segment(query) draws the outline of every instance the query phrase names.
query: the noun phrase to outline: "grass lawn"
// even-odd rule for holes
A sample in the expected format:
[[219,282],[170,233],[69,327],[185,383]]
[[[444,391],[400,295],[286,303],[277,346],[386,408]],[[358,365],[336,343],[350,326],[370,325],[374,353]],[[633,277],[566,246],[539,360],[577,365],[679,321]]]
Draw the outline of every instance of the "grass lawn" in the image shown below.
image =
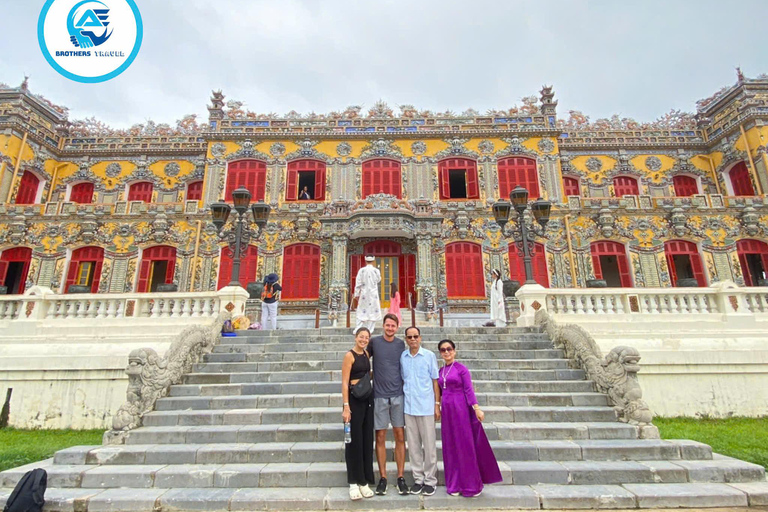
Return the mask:
[[101,445],[104,429],[94,430],[20,430],[7,428],[0,430],[0,471],[23,465],[51,457],[57,450],[78,445]]
[[724,419],[668,418],[654,418],[654,424],[658,426],[663,439],[688,439],[698,441],[710,445],[714,452],[758,464],[768,468],[768,417],[760,418],[733,418]]

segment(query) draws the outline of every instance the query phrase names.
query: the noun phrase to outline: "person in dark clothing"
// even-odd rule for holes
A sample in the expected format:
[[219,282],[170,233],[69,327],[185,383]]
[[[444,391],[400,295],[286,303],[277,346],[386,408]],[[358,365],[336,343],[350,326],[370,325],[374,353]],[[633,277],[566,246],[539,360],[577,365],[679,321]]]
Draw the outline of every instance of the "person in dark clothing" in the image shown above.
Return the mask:
[[359,399],[352,395],[350,388],[371,371],[371,364],[366,350],[370,339],[370,333],[366,327],[360,327],[355,334],[355,346],[345,354],[342,364],[342,388],[343,408],[342,417],[343,423],[351,423],[351,442],[345,444],[345,454],[350,500],[356,500],[373,497],[374,493],[369,486],[375,484],[373,469],[373,394],[364,399]]
[[282,289],[278,282],[278,274],[272,273],[266,276],[261,296],[262,304],[262,312],[261,319],[262,329],[267,330],[276,330],[279,294]]
[[302,200],[310,200],[312,199],[307,186],[304,186],[302,190],[299,195],[299,199]]

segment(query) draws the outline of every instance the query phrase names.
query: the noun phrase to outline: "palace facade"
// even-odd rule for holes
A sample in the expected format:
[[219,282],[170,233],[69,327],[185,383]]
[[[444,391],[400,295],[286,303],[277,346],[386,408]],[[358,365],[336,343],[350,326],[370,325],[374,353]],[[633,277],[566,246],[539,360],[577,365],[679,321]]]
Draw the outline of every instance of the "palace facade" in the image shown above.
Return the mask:
[[696,115],[674,112],[649,125],[617,117],[592,122],[576,110],[561,118],[551,86],[506,111],[438,113],[401,105],[396,112],[381,101],[365,113],[359,106],[325,115],[255,114],[214,91],[204,125],[190,115],[173,126],[150,123],[116,131],[95,120],[69,122],[67,110],[30,91],[26,80],[18,88],[0,87],[0,283],[10,295],[38,284],[60,292],[126,293],[155,291],[162,284],[175,284],[179,291],[215,290],[231,282],[232,257],[211,221],[210,203],[231,200],[233,190],[242,185],[272,207],[268,223],[245,249],[239,279],[244,286],[274,271],[281,276],[283,314],[343,308],[364,253],[376,254],[383,275],[382,298],[389,301],[389,282],[398,282],[403,302],[427,310],[479,311],[486,308],[491,269],[499,267],[506,279],[525,281],[522,260],[514,241],[515,219],[502,231],[493,219],[491,205],[519,185],[554,204],[545,232],[534,234],[533,277],[545,287],[584,287],[592,280],[604,280],[609,287],[708,286],[727,279],[748,286],[766,284],[768,265],[768,76],[748,79],[739,74],[737,83],[698,103]]

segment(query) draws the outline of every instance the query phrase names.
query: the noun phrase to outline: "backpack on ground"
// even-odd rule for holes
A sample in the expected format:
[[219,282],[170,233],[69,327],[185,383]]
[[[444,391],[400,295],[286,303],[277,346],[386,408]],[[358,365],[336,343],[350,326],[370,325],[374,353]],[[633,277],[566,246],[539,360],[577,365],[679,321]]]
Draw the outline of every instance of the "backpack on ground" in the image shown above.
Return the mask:
[[44,496],[47,485],[47,471],[38,468],[27,472],[20,480],[9,497],[4,507],[3,512],[41,512],[44,504]]

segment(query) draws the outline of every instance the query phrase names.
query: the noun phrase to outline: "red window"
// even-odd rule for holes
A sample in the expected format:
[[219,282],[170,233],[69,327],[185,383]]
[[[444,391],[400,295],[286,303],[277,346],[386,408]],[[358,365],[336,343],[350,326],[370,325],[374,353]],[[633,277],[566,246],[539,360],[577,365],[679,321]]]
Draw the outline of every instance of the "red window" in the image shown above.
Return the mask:
[[703,287],[707,285],[703,269],[702,260],[698,250],[696,244],[691,242],[678,240],[664,242],[665,254],[673,286],[678,286],[678,280],[686,278],[694,278],[698,281],[698,286]]
[[128,195],[128,201],[142,201],[148,203],[152,201],[153,184],[150,182],[137,182],[130,185]]
[[510,192],[518,185],[522,186],[528,190],[530,197],[535,198],[540,196],[536,163],[534,159],[519,157],[512,157],[499,160],[497,167],[498,171],[500,197],[505,198],[509,198]]
[[611,241],[600,241],[591,243],[591,253],[595,278],[605,280],[609,287],[632,287],[628,261],[624,246],[620,243]]
[[169,246],[155,246],[145,249],[142,253],[137,290],[139,292],[155,292],[159,284],[172,284],[176,261],[176,249]]
[[439,181],[440,199],[459,199],[464,198],[471,199],[475,199],[479,198],[479,188],[477,166],[476,162],[472,160],[461,158],[454,158],[441,161],[438,165]]
[[563,177],[564,192],[566,197],[571,196],[580,196],[580,186],[578,178],[568,177]]
[[614,178],[613,182],[615,194],[616,197],[622,197],[626,195],[639,195],[639,189],[637,180],[635,178],[624,176],[621,176]]
[[0,257],[0,286],[6,286],[8,294],[20,294],[25,291],[31,260],[32,252],[31,248],[21,247],[5,249]]
[[768,243],[756,240],[746,239],[737,241],[737,252],[744,280],[747,286],[759,286],[761,281],[768,280]]
[[754,196],[755,192],[749,171],[745,163],[741,161],[732,168],[729,174],[734,196]]
[[447,294],[449,298],[480,298],[485,297],[485,280],[483,271],[482,250],[479,244],[468,242],[456,242],[446,245],[446,276]]
[[[395,242],[386,240],[379,240],[365,245],[363,250],[363,254],[350,255],[350,298],[354,293],[357,273],[360,268],[365,265],[364,259],[364,255],[373,255],[378,258],[389,257],[397,257],[398,265],[398,288],[401,298],[400,306],[403,308],[408,308],[408,293],[412,298],[412,303],[415,308],[417,301],[415,289],[415,283],[416,263],[414,254],[402,254],[401,249],[401,245]],[[385,287],[389,284],[385,282]]]
[[[542,286],[549,287],[549,278],[547,268],[546,255],[544,245],[540,243],[534,243],[534,249],[532,255],[532,263],[533,277],[536,282]],[[523,256],[520,256],[516,245],[512,242],[509,249],[510,275],[510,279],[519,281],[520,285],[526,283],[524,260]]]
[[88,204],[93,201],[94,185],[93,183],[85,182],[79,183],[72,186],[70,194],[70,201],[80,204]]
[[398,198],[402,198],[401,175],[401,163],[393,160],[379,159],[364,162],[362,168],[362,197],[364,198],[370,195],[382,193],[392,195]]
[[186,200],[202,200],[203,181],[195,181],[187,184],[187,191]]
[[698,183],[696,179],[689,176],[679,175],[673,177],[673,184],[676,197],[689,197],[699,193]]
[[251,194],[251,201],[257,201],[264,200],[265,196],[267,167],[266,163],[258,160],[242,160],[229,163],[227,175],[227,183],[226,188],[225,201],[232,202],[232,192],[243,185]]
[[[241,256],[241,262],[239,276],[239,282],[244,289],[250,283],[256,281],[256,275],[258,259],[258,248],[250,244]],[[219,276],[217,290],[227,286],[232,279],[233,261],[229,247],[224,247],[221,252]]]
[[[308,200],[314,200],[321,201],[325,199],[325,185],[326,163],[313,160],[300,160],[290,162],[287,167],[286,194],[285,201]],[[306,187],[306,197],[302,197]]]
[[20,180],[15,202],[17,204],[23,205],[36,203],[37,195],[40,183],[39,179],[36,175],[29,171],[25,171]]
[[310,300],[319,298],[320,272],[320,249],[317,245],[309,244],[293,244],[285,248],[283,257],[282,288],[281,297],[285,300]]
[[91,293],[97,293],[100,280],[102,267],[104,256],[104,249],[97,247],[83,247],[72,252],[66,280],[64,292],[68,294],[70,285],[91,286]]

